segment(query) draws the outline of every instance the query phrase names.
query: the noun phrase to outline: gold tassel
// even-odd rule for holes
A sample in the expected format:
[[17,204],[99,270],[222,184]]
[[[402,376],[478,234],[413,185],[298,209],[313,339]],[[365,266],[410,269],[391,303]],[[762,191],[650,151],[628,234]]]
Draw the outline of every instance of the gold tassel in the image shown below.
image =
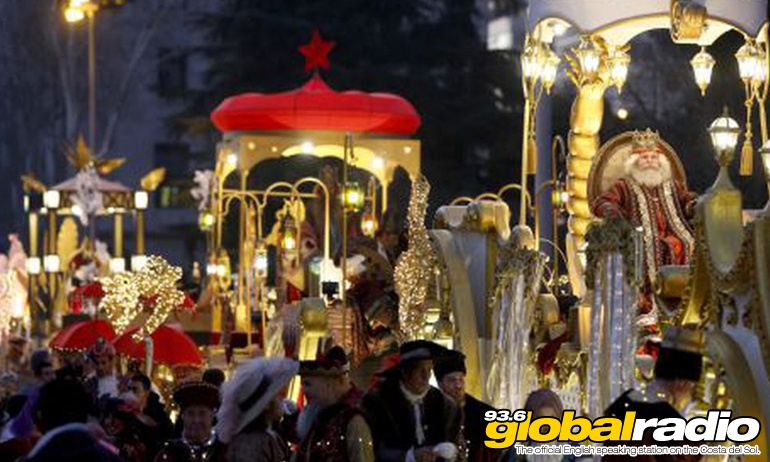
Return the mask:
[[537,145],[534,136],[529,138],[528,148],[527,169],[527,175],[536,175],[537,171],[537,166],[538,160],[537,158],[538,154]]
[[753,148],[751,143],[749,139],[746,139],[743,144],[741,152],[740,169],[740,176],[751,176],[753,172]]

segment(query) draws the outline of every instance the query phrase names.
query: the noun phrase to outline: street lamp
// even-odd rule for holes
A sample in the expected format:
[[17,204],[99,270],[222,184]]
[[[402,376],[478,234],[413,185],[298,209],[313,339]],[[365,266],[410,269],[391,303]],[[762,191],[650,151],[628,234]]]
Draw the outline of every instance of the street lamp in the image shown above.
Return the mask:
[[727,170],[733,158],[733,154],[735,150],[740,132],[740,128],[737,122],[729,116],[728,109],[725,107],[722,115],[711,124],[708,130],[716,152],[716,159],[720,167],[720,169],[715,186],[720,184],[726,187],[731,187],[732,183],[730,182]]
[[134,191],[134,208],[138,210],[144,210],[148,207],[149,201],[149,196],[147,191]]
[[702,47],[699,53],[698,53],[692,58],[690,62],[694,72],[696,83],[701,91],[701,95],[704,96],[706,91],[710,83],[713,68],[716,60],[706,51],[705,47]]
[[88,19],[88,71],[89,85],[88,89],[89,95],[89,144],[92,152],[97,152],[95,143],[96,137],[96,100],[95,87],[96,83],[95,68],[95,50],[94,27],[94,17],[99,8],[98,2],[93,0],[69,0],[64,10],[64,15],[66,22],[73,23],[79,22],[86,18]]
[[761,60],[761,55],[758,49],[751,41],[747,41],[744,45],[740,47],[735,56],[739,66],[739,73],[742,80],[747,83],[757,82],[759,78],[761,78],[764,73],[762,68],[764,64]]
[[582,36],[579,45],[574,51],[579,60],[582,72],[585,78],[589,78],[595,76],[599,68],[601,60],[601,53],[593,39],[589,36]]
[[539,76],[540,61],[538,55],[538,48],[534,39],[529,38],[521,55],[522,73],[525,79],[530,82],[536,80]]
[[561,60],[551,49],[546,47],[545,55],[542,60],[542,63],[540,79],[545,88],[547,94],[549,94],[552,87],[555,82],[559,65]]

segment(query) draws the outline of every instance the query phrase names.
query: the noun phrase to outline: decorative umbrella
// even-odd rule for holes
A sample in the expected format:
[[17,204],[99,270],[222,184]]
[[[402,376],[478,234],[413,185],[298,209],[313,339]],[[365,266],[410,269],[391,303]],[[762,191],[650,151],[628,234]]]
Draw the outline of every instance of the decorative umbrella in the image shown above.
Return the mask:
[[104,320],[87,320],[74,323],[59,331],[49,342],[49,346],[54,349],[69,350],[85,350],[91,347],[100,338],[111,342],[115,337],[115,333],[111,324]]
[[138,360],[150,359],[154,362],[170,366],[185,365],[202,365],[202,359],[194,341],[182,331],[164,324],[159,326],[151,335],[151,358],[147,358],[146,341],[135,342],[132,337],[139,329],[139,327],[132,327],[116,338],[112,342],[117,352]]

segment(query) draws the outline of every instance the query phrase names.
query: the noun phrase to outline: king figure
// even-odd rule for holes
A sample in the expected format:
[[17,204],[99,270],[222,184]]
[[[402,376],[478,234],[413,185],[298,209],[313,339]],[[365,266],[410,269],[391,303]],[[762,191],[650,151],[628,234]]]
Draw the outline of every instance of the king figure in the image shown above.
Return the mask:
[[632,139],[632,151],[625,163],[625,174],[591,204],[592,213],[599,218],[627,220],[634,228],[642,230],[644,246],[643,253],[643,284],[639,301],[640,314],[650,313],[654,306],[651,295],[652,283],[661,265],[687,265],[694,243],[693,236],[688,220],[693,217],[697,194],[688,190],[684,184],[672,177],[670,160],[664,153],[657,133],[648,129],[643,132],[634,132]]

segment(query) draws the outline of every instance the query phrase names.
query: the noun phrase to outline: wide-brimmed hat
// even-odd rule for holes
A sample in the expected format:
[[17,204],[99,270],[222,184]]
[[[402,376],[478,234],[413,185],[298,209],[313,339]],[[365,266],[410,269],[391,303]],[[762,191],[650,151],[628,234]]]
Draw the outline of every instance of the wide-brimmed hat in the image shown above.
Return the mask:
[[456,372],[461,372],[467,375],[467,371],[465,363],[465,355],[459,351],[453,350],[448,350],[445,355],[435,361],[433,370],[436,380],[440,381],[448,374]]
[[315,360],[300,361],[299,375],[304,376],[340,376],[350,372],[350,368],[346,353],[343,348],[336,346],[325,353],[319,353]]
[[211,384],[200,381],[192,381],[181,384],[174,392],[173,399],[180,407],[183,410],[190,406],[197,405],[202,405],[215,410],[219,405],[220,397],[219,390]]
[[299,366],[298,362],[288,358],[258,358],[242,363],[237,370],[234,378],[230,382],[223,384],[222,401],[218,414],[217,433],[223,442],[228,443],[236,435],[263,413],[268,404],[289,382],[297,374]]
[[404,365],[415,361],[426,360],[437,360],[445,356],[449,350],[442,346],[433,342],[422,340],[416,340],[403,343],[399,348],[399,352],[394,365],[376,373],[376,375],[383,377],[390,376],[403,369]]

